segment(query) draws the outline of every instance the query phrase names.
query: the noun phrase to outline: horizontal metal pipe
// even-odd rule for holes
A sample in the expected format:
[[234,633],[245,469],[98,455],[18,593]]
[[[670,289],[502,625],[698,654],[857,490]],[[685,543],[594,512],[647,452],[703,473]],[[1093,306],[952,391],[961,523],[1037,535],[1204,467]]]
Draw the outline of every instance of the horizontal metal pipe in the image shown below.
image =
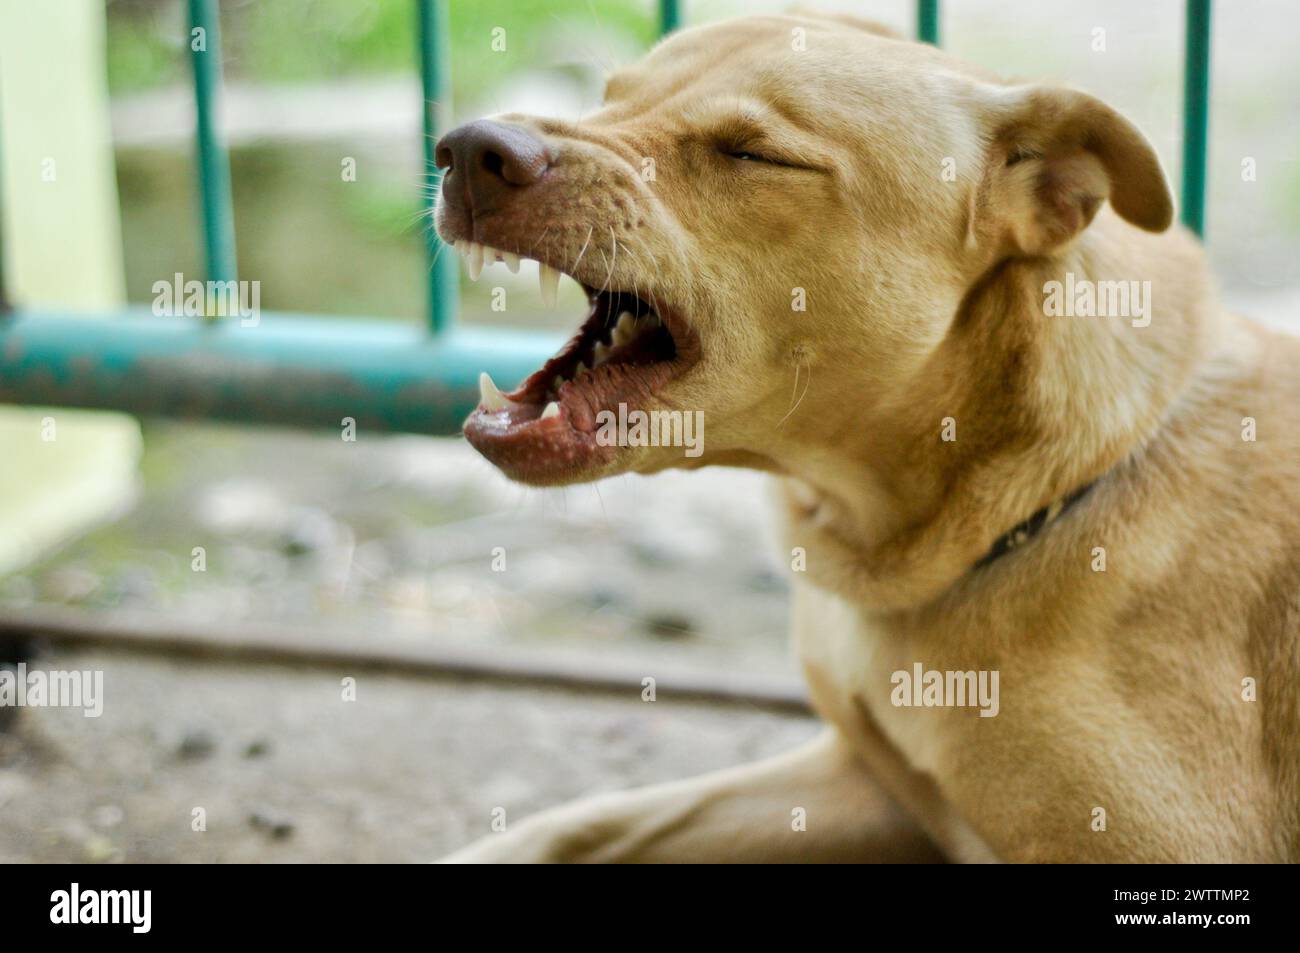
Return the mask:
[[503,386],[514,386],[560,348],[562,337],[543,333],[462,327],[434,336],[423,325],[263,313],[255,326],[243,327],[235,316],[212,324],[197,318],[156,317],[147,311],[105,317],[19,311],[0,319],[0,402],[120,410],[140,415],[338,429],[348,417],[361,429],[441,435],[455,434],[478,400],[477,375],[485,369]]

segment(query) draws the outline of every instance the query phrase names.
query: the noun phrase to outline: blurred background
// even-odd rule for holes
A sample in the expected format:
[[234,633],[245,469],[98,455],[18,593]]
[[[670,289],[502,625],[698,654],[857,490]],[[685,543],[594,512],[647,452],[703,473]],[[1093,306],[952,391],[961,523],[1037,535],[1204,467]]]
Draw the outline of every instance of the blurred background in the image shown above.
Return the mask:
[[[334,434],[133,420],[112,414],[58,412],[77,438],[57,461],[24,448],[43,411],[0,407],[0,619],[9,620],[2,661],[106,671],[106,715],[97,721],[59,710],[0,711],[0,860],[426,860],[487,830],[493,806],[515,818],[577,794],[678,777],[783,749],[815,729],[797,710],[797,673],[787,650],[784,569],[766,523],[764,478],[736,471],[621,479],[553,492],[511,486],[457,440],[368,435],[353,445]],[[420,88],[411,0],[226,0],[221,5],[226,85],[223,128],[230,152],[241,277],[260,280],[263,309],[421,323],[426,305]],[[148,306],[155,280],[202,274],[193,167],[193,106],[185,4],[179,0],[6,0],[0,7],[0,164],[8,255],[25,304],[105,310],[124,301]],[[1293,46],[1300,9],[1282,0],[1239,0],[1214,9],[1207,244],[1228,303],[1273,325],[1300,328],[1300,65]],[[1180,178],[1182,2],[953,0],[943,5],[942,45],[1006,75],[1071,83],[1118,106],[1152,138],[1174,183]],[[512,109],[575,118],[597,107],[606,72],[639,56],[658,35],[658,4],[645,0],[453,0],[450,6],[454,122]],[[582,296],[570,283],[556,311],[541,311],[535,276],[496,267],[490,281],[462,282],[462,322],[572,329]],[[448,675],[447,659],[599,678],[601,691]],[[640,699],[640,676],[663,674],[668,685],[732,685],[741,700]],[[33,171],[56,139],[103,158],[93,169],[66,162],[60,189],[41,189]],[[779,2],[687,0],[688,25],[789,6]],[[912,2],[826,2],[808,6],[860,13],[912,33]],[[314,650],[398,661],[367,675]],[[491,286],[519,287],[518,305],[505,317],[487,306]],[[259,662],[238,654],[250,641],[288,649]],[[359,678],[357,702],[340,704],[339,678]],[[42,639],[42,617],[82,636]],[[191,831],[192,806],[209,808],[209,831]],[[494,547],[507,551],[508,571],[490,570]],[[339,176],[344,157],[356,159],[356,181]],[[495,27],[506,29],[506,50],[491,48]],[[206,570],[193,571],[193,548],[204,547]]]

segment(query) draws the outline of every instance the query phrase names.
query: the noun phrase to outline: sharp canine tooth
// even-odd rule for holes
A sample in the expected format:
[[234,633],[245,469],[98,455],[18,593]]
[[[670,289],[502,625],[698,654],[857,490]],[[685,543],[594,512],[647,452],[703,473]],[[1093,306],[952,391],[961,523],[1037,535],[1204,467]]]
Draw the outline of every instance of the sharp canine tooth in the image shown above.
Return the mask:
[[553,417],[559,416],[560,412],[559,404],[553,401],[547,404],[541,416],[541,419],[547,419]]
[[520,267],[520,260],[518,255],[508,252],[500,252],[502,259],[510,271],[517,274]]
[[539,280],[542,299],[545,306],[549,309],[555,307],[558,296],[558,287],[560,274],[556,269],[544,264],[539,264]]
[[481,372],[479,380],[480,388],[480,403],[486,410],[493,412],[505,409],[511,406],[511,402],[499,390],[487,372]]
[[469,251],[468,272],[470,279],[476,281],[482,272],[484,261],[484,246],[477,243],[471,243]]
[[574,380],[589,372],[588,369],[583,362],[580,361],[577,365],[574,376]]
[[612,343],[616,346],[625,344],[635,336],[635,320],[631,312],[622,312],[612,334]]
[[607,345],[602,342],[597,342],[594,347],[593,351],[594,363],[597,366],[605,361],[608,356],[610,349]]
[[454,241],[454,247],[457,252],[463,256],[463,257],[468,255],[470,242],[464,239]]

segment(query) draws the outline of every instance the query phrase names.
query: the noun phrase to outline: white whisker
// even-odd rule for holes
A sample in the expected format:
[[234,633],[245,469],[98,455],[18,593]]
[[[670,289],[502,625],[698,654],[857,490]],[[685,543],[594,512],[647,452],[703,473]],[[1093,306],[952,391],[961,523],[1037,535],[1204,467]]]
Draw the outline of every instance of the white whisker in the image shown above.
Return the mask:
[[589,226],[589,233],[573,265],[573,272],[576,273],[581,260],[587,249],[594,231],[594,225]]
[[[811,385],[811,363],[808,364],[808,378],[802,393],[799,395],[798,399],[775,427],[781,427],[784,423],[799,407],[806,396]],[[794,386],[792,390],[792,401],[794,398],[794,390],[797,389],[801,369],[800,365],[796,364],[796,372]]]

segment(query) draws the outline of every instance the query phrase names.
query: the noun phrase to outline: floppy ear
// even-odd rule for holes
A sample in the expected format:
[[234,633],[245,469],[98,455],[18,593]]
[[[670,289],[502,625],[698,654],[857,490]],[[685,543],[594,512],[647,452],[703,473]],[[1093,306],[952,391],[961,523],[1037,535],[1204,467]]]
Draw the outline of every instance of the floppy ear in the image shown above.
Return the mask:
[[1116,212],[1132,224],[1152,232],[1164,231],[1172,222],[1173,208],[1169,187],[1152,146],[1132,123],[1096,98],[1072,90],[1044,87],[1002,89],[993,108],[989,165],[981,190],[981,214],[992,219],[981,223],[981,232],[991,225],[1001,238],[1025,255],[1045,254],[1072,240],[1089,225],[1103,201],[1109,199]]

